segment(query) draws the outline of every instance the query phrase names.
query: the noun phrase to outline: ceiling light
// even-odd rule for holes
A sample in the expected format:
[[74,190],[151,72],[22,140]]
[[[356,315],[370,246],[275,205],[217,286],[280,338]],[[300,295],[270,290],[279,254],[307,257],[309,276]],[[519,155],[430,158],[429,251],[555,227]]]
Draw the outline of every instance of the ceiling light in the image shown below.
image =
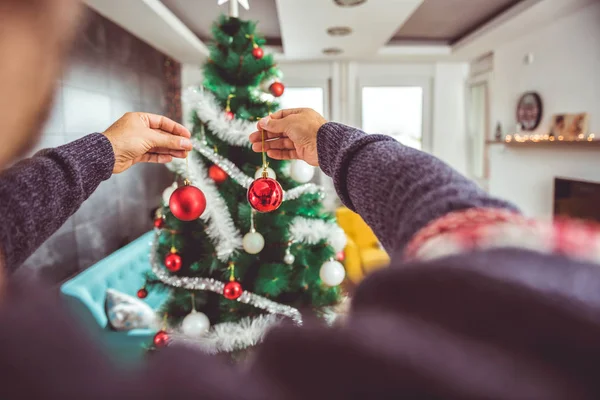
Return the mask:
[[360,5],[366,2],[368,0],[334,0],[334,1],[338,6],[345,7],[351,7]]
[[322,50],[323,54],[328,55],[338,55],[342,53],[343,51],[342,49],[338,48],[327,48]]
[[352,31],[353,30],[349,27],[332,27],[327,29],[327,33],[332,36],[345,36],[349,35]]

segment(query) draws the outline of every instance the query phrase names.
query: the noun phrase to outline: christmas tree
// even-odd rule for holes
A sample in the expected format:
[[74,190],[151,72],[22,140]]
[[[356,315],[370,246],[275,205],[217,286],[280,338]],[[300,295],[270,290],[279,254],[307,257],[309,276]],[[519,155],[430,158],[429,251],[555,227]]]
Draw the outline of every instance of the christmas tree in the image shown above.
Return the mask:
[[[302,324],[301,310],[327,316],[340,299],[340,284],[346,274],[336,258],[345,245],[345,234],[335,223],[334,216],[322,209],[323,190],[311,182],[315,169],[302,161],[264,160],[250,149],[248,137],[256,128],[256,121],[277,109],[276,100],[284,91],[280,73],[271,56],[263,53],[264,39],[256,34],[256,23],[223,16],[213,25],[214,42],[210,46],[210,58],[204,66],[203,88],[188,89],[183,99],[192,107],[194,149],[185,160],[176,160],[169,166],[177,174],[177,182],[164,192],[164,201],[155,221],[156,235],[151,254],[152,270],[138,296],[144,298],[150,290],[169,290],[170,297],[161,311],[165,316],[164,326],[154,339],[154,346],[159,347],[176,340],[192,342],[211,352],[237,351],[258,343],[267,329],[285,319]],[[256,182],[275,184],[275,178],[283,190],[274,204],[266,204],[251,193]],[[205,209],[198,219],[194,212],[201,212]]]

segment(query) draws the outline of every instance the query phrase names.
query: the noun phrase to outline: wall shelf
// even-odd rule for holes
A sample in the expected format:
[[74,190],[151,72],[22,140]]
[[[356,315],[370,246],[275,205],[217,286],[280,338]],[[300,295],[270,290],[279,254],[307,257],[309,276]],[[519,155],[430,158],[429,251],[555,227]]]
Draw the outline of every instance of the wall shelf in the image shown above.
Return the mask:
[[600,147],[600,140],[586,141],[541,141],[535,142],[531,141],[521,142],[513,141],[509,142],[501,141],[486,141],[486,145],[504,145],[510,147],[584,147],[582,148]]

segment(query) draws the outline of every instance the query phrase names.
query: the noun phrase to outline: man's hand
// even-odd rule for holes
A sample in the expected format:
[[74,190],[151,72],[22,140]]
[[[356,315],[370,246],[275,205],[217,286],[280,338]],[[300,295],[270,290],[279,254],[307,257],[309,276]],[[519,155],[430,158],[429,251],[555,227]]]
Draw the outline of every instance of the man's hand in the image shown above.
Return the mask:
[[173,157],[185,158],[188,151],[192,149],[191,136],[190,132],[183,126],[165,117],[152,114],[134,112],[136,113],[127,113],[117,121],[103,133],[111,143],[115,154],[115,162],[113,173],[117,174],[126,170],[133,165],[140,162],[167,163],[171,161]]
[[261,129],[265,131],[265,139],[280,138],[279,140],[270,141],[265,143],[265,149],[269,157],[280,160],[289,159],[299,159],[303,160],[309,164],[315,166],[319,166],[317,151],[317,135],[319,128],[327,122],[320,114],[311,109],[305,108],[301,109],[289,109],[281,110],[260,120],[257,126],[259,131],[252,133],[249,138],[254,152],[263,152]]

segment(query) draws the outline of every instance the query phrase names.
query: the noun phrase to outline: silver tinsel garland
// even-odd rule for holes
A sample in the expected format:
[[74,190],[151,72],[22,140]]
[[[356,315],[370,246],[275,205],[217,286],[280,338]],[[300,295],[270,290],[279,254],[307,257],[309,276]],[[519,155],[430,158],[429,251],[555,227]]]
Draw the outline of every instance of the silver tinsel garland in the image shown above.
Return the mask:
[[[159,234],[160,230],[157,230],[152,246],[150,257],[153,272],[160,281],[169,286],[179,288],[190,290],[204,290],[222,294],[224,289],[225,283],[212,278],[190,277],[179,277],[169,274],[162,266],[156,257]],[[302,325],[302,318],[300,312],[296,309],[292,307],[278,303],[248,291],[244,290],[242,294],[237,301],[262,309],[272,314],[282,315],[290,318],[298,325]]]
[[254,179],[244,174],[234,163],[218,154],[212,149],[205,144],[194,138],[193,143],[194,149],[220,168],[230,177],[241,186],[246,189],[248,189],[250,185],[254,180]]
[[[244,188],[248,189],[251,184],[254,180],[254,178],[248,176],[243,172],[232,162],[216,153],[215,151],[199,140],[195,139],[193,141],[194,149],[220,168],[237,183]],[[284,201],[297,199],[302,195],[306,193],[318,193],[323,195],[324,191],[320,186],[312,183],[308,183],[294,188],[284,193]]]

